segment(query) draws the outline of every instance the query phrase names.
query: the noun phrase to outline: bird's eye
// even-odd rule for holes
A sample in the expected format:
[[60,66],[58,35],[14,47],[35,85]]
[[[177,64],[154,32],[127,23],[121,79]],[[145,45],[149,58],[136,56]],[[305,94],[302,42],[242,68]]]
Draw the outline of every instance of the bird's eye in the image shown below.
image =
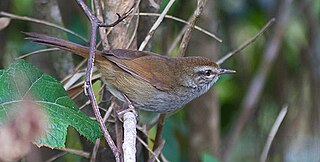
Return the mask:
[[213,75],[212,74],[212,70],[205,70],[204,74],[207,76]]

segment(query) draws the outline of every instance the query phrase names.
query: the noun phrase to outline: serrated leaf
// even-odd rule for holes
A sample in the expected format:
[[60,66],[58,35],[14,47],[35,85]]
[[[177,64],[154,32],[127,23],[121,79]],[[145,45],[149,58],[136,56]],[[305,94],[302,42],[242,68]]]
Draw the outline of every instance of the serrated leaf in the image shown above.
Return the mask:
[[10,113],[14,113],[24,100],[30,98],[44,110],[47,111],[49,127],[46,135],[34,142],[36,144],[41,146],[56,147],[65,147],[65,144],[67,132],[67,127],[70,126],[74,127],[79,133],[88,139],[93,142],[101,136],[101,132],[97,123],[97,122],[91,119],[80,111],[77,105],[68,96],[60,82],[48,75],[42,72],[28,63],[22,60],[19,60],[14,63],[6,70],[0,70],[0,126],[2,125],[6,118],[8,118]]
[[0,20],[0,31],[7,27],[10,23],[11,19],[6,17],[1,17]]

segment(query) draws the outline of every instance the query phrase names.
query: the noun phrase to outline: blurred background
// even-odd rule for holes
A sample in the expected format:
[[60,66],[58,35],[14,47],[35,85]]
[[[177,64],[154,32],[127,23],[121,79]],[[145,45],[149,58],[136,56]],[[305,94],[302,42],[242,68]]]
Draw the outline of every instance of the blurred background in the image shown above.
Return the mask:
[[[241,161],[252,162],[259,161],[270,132],[281,110],[287,107],[287,112],[274,138],[269,151],[267,161],[274,162],[320,162],[320,127],[319,123],[320,107],[320,32],[320,1],[316,0],[236,0],[208,0],[196,25],[213,33],[222,39],[222,43],[197,30],[192,31],[190,41],[187,48],[186,55],[191,56],[206,56],[216,61],[229,52],[235,49],[259,32],[264,25],[272,18],[276,18],[275,23],[260,37],[256,41],[236,55],[223,63],[221,67],[236,70],[237,74],[224,76],[215,84],[209,92],[193,101],[177,112],[167,115],[163,132],[163,138],[166,142],[163,151],[164,156],[170,161]],[[0,10],[22,16],[26,16],[54,23],[65,27],[87,38],[89,33],[89,25],[86,17],[75,1],[55,0],[0,0]],[[8,27],[0,31],[0,69],[6,68],[19,56],[41,48],[24,39],[24,35],[20,31],[29,31],[45,33],[83,44],[86,44],[72,35],[48,26],[17,19],[12,19]],[[64,52],[52,54],[42,54],[30,56],[27,60],[45,72],[60,80],[72,72],[82,59]],[[169,19],[165,19],[157,30],[146,49],[154,52],[176,56],[179,49],[179,45],[171,47],[185,24]],[[197,5],[197,0],[188,1],[176,0],[168,14],[188,21],[194,12]],[[136,37],[131,48],[136,48],[141,43],[157,17],[153,16],[141,16],[138,23]],[[34,146],[32,151],[24,160],[29,161],[46,161],[61,151],[44,148],[39,149]],[[169,1],[158,0],[140,0],[140,12],[160,13]],[[84,145],[79,140],[80,136],[70,129],[68,147],[86,150]],[[88,160],[75,155],[68,154],[55,160],[58,161],[84,161]],[[155,114],[146,114],[142,112],[141,121],[148,120]],[[117,43],[112,43],[112,34],[109,39],[113,48],[125,48]],[[108,3],[104,10],[123,13],[115,8],[111,8]],[[150,137],[154,137],[156,127],[149,130]],[[121,3],[115,0],[110,2]],[[133,20],[138,19],[134,15]]]

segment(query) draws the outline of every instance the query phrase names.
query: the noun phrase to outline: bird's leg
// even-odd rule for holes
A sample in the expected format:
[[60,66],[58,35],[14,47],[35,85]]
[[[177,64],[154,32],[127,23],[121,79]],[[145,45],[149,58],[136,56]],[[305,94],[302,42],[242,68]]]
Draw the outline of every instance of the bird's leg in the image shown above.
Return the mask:
[[132,103],[129,99],[125,94],[122,94],[126,101],[127,105],[127,107],[125,106],[117,112],[118,116],[121,116],[127,112],[131,112],[130,111],[136,115],[134,116],[138,116],[137,112],[136,112],[135,108]]

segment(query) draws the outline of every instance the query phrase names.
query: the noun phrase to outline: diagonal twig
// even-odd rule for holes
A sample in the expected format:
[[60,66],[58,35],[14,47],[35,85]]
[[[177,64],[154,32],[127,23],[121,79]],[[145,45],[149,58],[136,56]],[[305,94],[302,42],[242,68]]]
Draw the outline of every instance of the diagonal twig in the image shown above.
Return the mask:
[[155,153],[149,148],[147,143],[142,140],[139,136],[137,136],[137,140],[152,154],[157,162],[161,162],[160,161]]
[[173,4],[175,0],[170,0],[169,3],[168,3],[163,11],[154,24],[151,28],[144,40],[141,44],[138,50],[141,51],[143,50],[155,32],[155,31],[161,23],[163,21],[164,17],[169,10]]
[[260,162],[265,162],[267,158],[268,153],[270,149],[270,147],[277,132],[278,132],[279,128],[285,117],[287,113],[288,106],[287,105],[283,107],[278,115],[274,124],[272,127],[267,139],[266,143],[264,147],[260,158]]
[[59,158],[69,153],[65,152],[62,152],[58,154],[57,154],[44,162],[50,162],[54,161]]
[[69,148],[56,148],[59,150],[64,151],[69,153],[78,155],[85,158],[89,158],[90,157],[88,152],[83,151],[81,150],[77,150]]
[[[207,30],[195,25],[194,28],[199,31],[215,39],[219,42],[221,43],[222,41],[219,37],[212,33],[208,31]],[[165,18],[174,20],[178,22],[184,23],[185,24],[189,24],[189,22],[180,18],[170,15],[165,15]],[[145,16],[160,16],[160,14],[156,13],[137,13],[134,15]]]
[[181,43],[180,46],[178,57],[181,57],[185,55],[186,49],[189,42],[192,30],[195,25],[196,21],[199,17],[201,14],[206,3],[206,0],[198,0],[196,9],[193,14],[187,26],[187,27],[186,31],[184,35]]
[[0,16],[4,16],[9,18],[14,19],[26,21],[28,21],[41,24],[56,28],[62,30],[71,34],[77,37],[86,42],[88,42],[89,41],[80,35],[68,29],[63,27],[56,24],[41,20],[33,18],[32,18],[25,16],[20,16],[10,13],[2,11],[0,13]]
[[100,138],[98,138],[95,143],[94,147],[91,154],[90,161],[91,162],[95,162],[96,161],[96,157],[98,150],[98,149],[100,145],[100,140],[101,142]]
[[157,150],[160,145],[161,145],[162,139],[162,135],[164,123],[166,116],[166,114],[160,114],[159,120],[158,121],[156,135],[153,147],[153,151]]
[[266,25],[254,36],[240,46],[236,49],[230,52],[216,62],[219,65],[221,65],[223,62],[231,57],[242,50],[255,41],[256,41],[256,39],[260,36],[275,22],[275,18],[271,18],[273,19],[270,19]]
[[22,59],[26,57],[28,57],[32,55],[37,54],[44,52],[57,51],[61,50],[58,48],[49,48],[47,49],[43,49],[34,51],[20,56],[16,58],[15,59],[15,60]]

